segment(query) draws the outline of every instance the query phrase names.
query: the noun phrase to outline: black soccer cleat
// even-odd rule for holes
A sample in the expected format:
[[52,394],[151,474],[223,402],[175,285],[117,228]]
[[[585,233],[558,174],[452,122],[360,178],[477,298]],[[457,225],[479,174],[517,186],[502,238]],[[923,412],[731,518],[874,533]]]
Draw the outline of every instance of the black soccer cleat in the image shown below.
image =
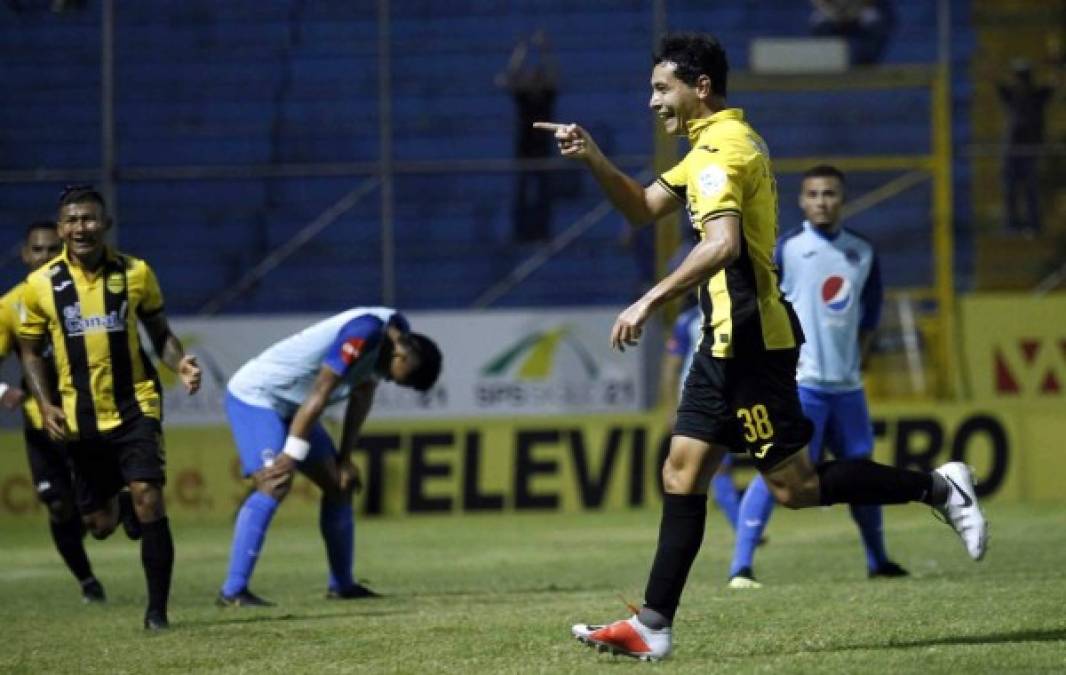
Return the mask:
[[216,605],[220,607],[272,607],[276,604],[258,596],[251,592],[246,588],[232,595],[227,596],[220,592],[216,600]]
[[166,616],[163,612],[149,610],[145,615],[143,625],[145,630],[151,632],[159,632],[168,630],[170,627],[169,622]]
[[876,569],[867,570],[869,579],[882,578],[897,578],[909,576],[909,572],[904,568],[898,564],[892,561],[887,561]]
[[354,585],[343,589],[330,589],[327,593],[326,598],[332,600],[366,599],[379,598],[385,597],[380,594],[356,582]]
[[133,506],[131,493],[127,490],[123,490],[118,493],[119,516],[122,527],[127,537],[132,540],[139,540],[142,536],[142,525],[137,516]]
[[94,576],[81,582],[82,595],[82,599],[85,604],[101,604],[106,602],[106,594],[102,585]]

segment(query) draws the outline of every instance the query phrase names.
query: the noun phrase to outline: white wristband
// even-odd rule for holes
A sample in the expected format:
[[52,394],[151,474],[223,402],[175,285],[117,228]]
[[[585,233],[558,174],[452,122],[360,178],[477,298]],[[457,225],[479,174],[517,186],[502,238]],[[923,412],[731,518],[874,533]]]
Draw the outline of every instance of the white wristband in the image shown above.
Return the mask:
[[10,386],[5,382],[0,382],[0,397],[1,397],[9,390]]
[[290,435],[286,439],[282,452],[288,455],[297,461],[301,461],[305,459],[309,453],[310,447],[309,441]]

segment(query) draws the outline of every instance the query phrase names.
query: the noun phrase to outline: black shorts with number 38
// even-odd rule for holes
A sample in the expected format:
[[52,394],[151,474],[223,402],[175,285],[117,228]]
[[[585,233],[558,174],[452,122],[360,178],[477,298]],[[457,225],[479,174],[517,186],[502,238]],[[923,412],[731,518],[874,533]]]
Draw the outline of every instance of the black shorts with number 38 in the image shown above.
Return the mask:
[[800,405],[796,381],[796,372],[799,350],[795,348],[747,353],[730,358],[713,357],[700,350],[696,353],[685,381],[673,433],[727,447],[733,452],[750,454],[759,470],[766,472],[807,445],[812,436],[813,426],[805,416]]

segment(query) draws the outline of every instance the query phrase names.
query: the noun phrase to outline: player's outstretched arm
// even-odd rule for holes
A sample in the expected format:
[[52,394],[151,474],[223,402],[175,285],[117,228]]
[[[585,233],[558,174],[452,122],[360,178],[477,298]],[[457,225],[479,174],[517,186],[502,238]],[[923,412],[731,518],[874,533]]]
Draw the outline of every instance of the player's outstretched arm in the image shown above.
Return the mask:
[[202,373],[195,356],[186,354],[182,344],[176,335],[171,330],[165,315],[161,312],[142,321],[160,361],[177,374],[182,381],[188,394],[195,394],[200,388]]
[[624,173],[604,155],[589,133],[579,125],[571,123],[535,122],[534,128],[553,133],[562,157],[583,161],[587,165],[606,196],[632,225],[645,225],[664,215],[677,209],[680,205],[672,195],[656,183],[646,187]]

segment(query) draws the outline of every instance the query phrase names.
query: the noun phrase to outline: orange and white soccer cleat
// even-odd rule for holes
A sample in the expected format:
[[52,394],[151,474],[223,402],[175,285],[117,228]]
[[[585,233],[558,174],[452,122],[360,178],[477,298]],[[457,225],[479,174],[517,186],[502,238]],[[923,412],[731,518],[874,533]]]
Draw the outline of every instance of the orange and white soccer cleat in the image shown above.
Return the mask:
[[628,619],[617,621],[608,625],[598,625],[576,624],[572,626],[572,634],[581,642],[599,651],[622,655],[646,661],[658,661],[669,655],[672,647],[672,637],[671,628],[653,629],[643,625],[635,615]]

